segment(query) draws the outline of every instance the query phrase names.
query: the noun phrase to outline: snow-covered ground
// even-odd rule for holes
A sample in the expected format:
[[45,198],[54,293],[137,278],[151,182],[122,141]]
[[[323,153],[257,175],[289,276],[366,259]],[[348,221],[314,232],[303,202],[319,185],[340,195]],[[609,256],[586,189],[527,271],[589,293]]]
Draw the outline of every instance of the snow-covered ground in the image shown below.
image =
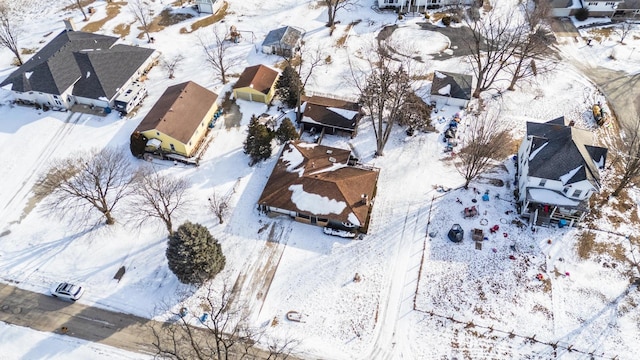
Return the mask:
[[[244,116],[239,127],[213,129],[212,142],[199,168],[156,162],[157,171],[190,179],[194,207],[177,220],[204,223],[221,243],[228,265],[213,283],[240,281],[241,296],[250,303],[252,323],[274,337],[301,340],[296,350],[302,356],[331,359],[514,358],[585,358],[589,353],[632,360],[639,349],[640,293],[628,290],[632,270],[624,257],[631,256],[627,239],[597,230],[594,242],[622,250],[622,259],[605,251],[585,257],[578,254],[581,231],[573,229],[540,229],[534,233],[517,225],[512,196],[513,166],[510,159],[475,181],[470,190],[437,191],[438,186],[455,189],[463,183],[443,145],[439,132],[406,137],[402,128],[395,129],[382,157],[374,158],[375,142],[371,125],[363,121],[355,139],[326,136],[322,144],[353,149],[362,162],[381,168],[369,234],[359,241],[324,235],[321,228],[295,223],[285,218],[269,218],[256,211],[257,201],[278,156],[250,168],[241,147],[251,115],[276,111],[256,103],[237,101]],[[85,286],[84,304],[160,319],[165,316],[159,304],[168,304],[175,309],[198,301],[199,291],[179,283],[165,263],[166,234],[160,226],[137,227],[126,223],[126,215],[116,213],[117,225],[92,229],[75,226],[48,215],[46,209],[32,198],[32,187],[50,160],[95,147],[128,145],[129,136],[167,86],[191,79],[219,93],[228,90],[208,67],[194,35],[181,34],[179,29],[201,18],[196,17],[153,34],[156,47],[169,57],[179,53],[188,54],[171,81],[160,66],[149,73],[149,96],[135,117],[122,119],[114,114],[105,117],[41,111],[10,105],[8,93],[0,93],[0,211],[0,280],[45,293],[53,282],[68,280]],[[307,87],[315,91],[354,97],[346,56],[367,57],[363,51],[384,25],[396,23],[396,14],[374,12],[366,0],[354,11],[337,13],[340,21],[331,37],[325,25],[326,12],[314,2],[245,0],[230,2],[223,26],[236,25],[244,39],[232,50],[246,60],[231,72],[238,75],[245,66],[261,63],[274,64],[281,59],[255,51],[268,31],[283,24],[305,28],[308,47],[320,47],[331,55],[331,63],[318,69]],[[526,121],[546,121],[562,115],[593,132],[598,139],[609,139],[608,129],[597,128],[589,115],[589,106],[603,97],[594,86],[568,64],[560,64],[556,70],[512,91],[486,100],[487,107],[497,112],[516,140],[524,134]],[[640,33],[636,29],[621,46],[613,35],[587,47],[584,39],[560,43],[561,50],[592,64],[636,73],[639,62]],[[30,5],[27,20],[38,19],[39,26],[25,34],[20,47],[38,48],[62,28],[62,19],[71,16],[82,26],[81,15],[77,10],[59,11],[68,1],[37,2],[24,0]],[[410,17],[400,22],[392,41],[414,45],[426,59],[452,45],[442,34],[421,30],[415,23],[424,19]],[[88,352],[73,357],[99,359],[102,353],[114,352],[80,342],[62,343],[57,335],[48,335],[51,344],[32,351],[48,358],[61,358],[43,349],[57,346]],[[207,198],[214,192],[225,193],[234,189],[230,219],[221,226],[207,208]],[[19,342],[26,353],[33,337],[48,336],[2,324],[0,342],[2,349]],[[430,60],[422,65],[428,70],[470,72],[462,59],[453,58],[445,61]],[[597,228],[635,236],[637,223],[603,219],[597,221]],[[495,224],[501,228],[477,251],[467,235],[473,227],[488,229]],[[125,5],[118,16],[104,24],[100,33],[111,34],[116,25],[132,22],[133,17]],[[445,107],[433,114],[434,125],[441,131],[458,109]],[[466,232],[464,242],[454,245],[445,235],[454,222],[462,225]],[[13,71],[10,51],[0,49],[0,80]],[[146,46],[134,24],[125,42]],[[106,2],[96,1],[91,21],[104,17]],[[463,208],[477,204],[480,216],[463,220]],[[304,322],[288,322],[284,315],[292,310],[302,313]],[[126,274],[119,283],[112,279],[119,267],[126,266]],[[492,200],[483,202],[473,188],[482,194],[488,190]],[[278,246],[266,243],[271,233],[278,237]],[[276,272],[271,283],[264,275],[265,268]],[[420,86],[423,94],[431,83],[426,80]],[[504,0],[503,6],[515,6],[516,0]],[[156,14],[166,5],[155,1]],[[627,217],[604,210],[603,214]]]

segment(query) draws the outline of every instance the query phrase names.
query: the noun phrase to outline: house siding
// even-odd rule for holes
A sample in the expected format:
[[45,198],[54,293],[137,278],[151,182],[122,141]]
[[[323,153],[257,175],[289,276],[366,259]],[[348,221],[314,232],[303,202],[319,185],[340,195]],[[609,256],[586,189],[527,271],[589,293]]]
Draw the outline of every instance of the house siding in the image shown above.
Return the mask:
[[450,105],[451,106],[457,106],[462,108],[466,108],[468,104],[469,100],[456,98],[448,96],[434,95],[433,94],[430,96],[431,100],[436,102],[438,106]]
[[268,93],[269,94],[264,94],[252,88],[248,87],[234,89],[233,92],[235,98],[240,99],[251,101],[260,102],[267,104],[269,104],[273,97],[275,85],[275,81]]

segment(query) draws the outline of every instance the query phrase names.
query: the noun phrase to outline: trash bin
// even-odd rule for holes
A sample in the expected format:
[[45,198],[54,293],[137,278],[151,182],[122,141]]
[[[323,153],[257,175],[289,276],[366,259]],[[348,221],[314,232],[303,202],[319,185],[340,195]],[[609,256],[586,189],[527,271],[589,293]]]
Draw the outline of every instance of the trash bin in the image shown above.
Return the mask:
[[561,228],[565,227],[567,225],[567,221],[563,219],[561,219],[560,221],[559,219],[558,227]]

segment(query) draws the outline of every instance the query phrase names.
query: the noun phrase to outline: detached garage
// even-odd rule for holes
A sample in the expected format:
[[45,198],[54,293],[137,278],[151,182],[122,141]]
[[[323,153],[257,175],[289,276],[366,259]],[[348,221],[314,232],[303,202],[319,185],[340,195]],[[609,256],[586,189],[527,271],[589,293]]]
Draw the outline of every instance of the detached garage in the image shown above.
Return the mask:
[[268,104],[271,102],[275,92],[275,87],[280,73],[276,70],[264,65],[256,65],[245,69],[236,83],[233,87],[233,94],[236,99],[240,99]]
[[472,76],[463,74],[440,71],[435,71],[430,96],[431,102],[435,102],[438,106],[450,105],[451,106],[458,106],[461,108],[466,108],[471,99],[472,89]]

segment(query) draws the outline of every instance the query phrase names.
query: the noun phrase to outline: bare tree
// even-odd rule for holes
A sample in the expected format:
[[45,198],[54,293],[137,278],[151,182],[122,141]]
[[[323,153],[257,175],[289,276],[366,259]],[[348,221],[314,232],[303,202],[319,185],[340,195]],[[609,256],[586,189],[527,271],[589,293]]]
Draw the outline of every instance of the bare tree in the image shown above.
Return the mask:
[[162,67],[167,71],[169,79],[173,79],[175,78],[174,74],[177,69],[182,61],[184,60],[184,56],[182,54],[178,54],[170,58],[164,57],[163,57],[161,61]]
[[337,12],[340,10],[345,9],[347,10],[354,7],[357,4],[358,0],[322,0],[322,3],[327,6],[328,16],[328,21],[326,25],[328,27],[332,27],[335,25]]
[[633,24],[629,22],[625,21],[621,23],[620,22],[620,26],[616,28],[616,32],[619,34],[620,38],[620,43],[624,45],[624,41],[625,39],[633,29]]
[[230,202],[233,192],[229,192],[223,195],[215,191],[208,199],[209,204],[209,208],[214,215],[218,218],[220,224],[224,223],[224,220],[228,214],[230,208],[229,207]]
[[[202,359],[215,359],[219,360],[238,359],[249,357],[269,359],[286,359],[294,348],[296,342],[286,341],[284,345],[276,343],[267,353],[255,346],[262,334],[258,331],[249,327],[249,313],[246,304],[236,302],[233,297],[233,289],[225,279],[221,290],[217,290],[210,282],[206,289],[207,293],[199,305],[192,308],[183,307],[180,312],[173,314],[177,321],[159,326],[150,325],[154,338],[153,346],[156,350],[156,356],[160,358],[181,360]],[[194,317],[191,313],[198,314],[207,313],[207,317]]]
[[93,150],[77,154],[74,156],[53,161],[48,171],[40,180],[37,187],[37,193],[42,196],[49,195],[45,201],[48,209],[55,214],[65,215],[72,214],[78,219],[88,220],[91,213],[97,211],[106,219],[106,224],[110,225],[116,223],[113,214],[114,210],[121,200],[131,194],[134,177],[134,171],[127,152],[122,148],[105,148],[101,150]]
[[369,69],[363,70],[356,69],[349,59],[353,80],[360,93],[360,103],[371,121],[376,139],[376,156],[382,156],[384,148],[389,138],[394,124],[404,116],[403,111],[409,94],[413,93],[412,82],[407,69],[409,63],[402,63],[392,59],[381,45],[377,44],[374,49],[369,51],[368,58]]
[[130,205],[131,218],[135,221],[137,220],[140,225],[151,219],[156,219],[161,221],[167,229],[169,235],[173,235],[173,219],[176,212],[187,210],[190,202],[188,197],[189,181],[184,178],[178,178],[167,175],[160,175],[152,167],[147,167],[137,173],[136,179]]
[[88,21],[88,18],[85,12],[81,3],[81,0],[74,0],[75,5],[78,7],[82,14],[84,18],[84,21]]
[[468,60],[476,77],[477,83],[472,96],[478,98],[481,93],[492,88],[496,81],[505,79],[498,77],[510,63],[515,51],[515,44],[521,36],[522,27],[517,25],[513,11],[505,16],[491,11],[479,19],[470,19],[464,20],[471,30],[471,35],[462,41],[469,51]]
[[501,160],[509,155],[509,150],[505,143],[508,143],[509,135],[508,131],[500,126],[499,118],[499,114],[491,114],[486,111],[479,115],[469,118],[469,125],[464,130],[461,141],[462,148],[457,154],[456,167],[458,171],[465,179],[464,187],[467,188],[471,181],[484,171],[488,169],[497,160]]
[[521,23],[516,24],[517,30],[515,30],[520,36],[514,39],[514,45],[515,52],[510,65],[504,69],[511,74],[511,81],[508,90],[514,91],[516,83],[520,80],[550,72],[556,67],[557,63],[549,56],[551,53],[549,46],[553,43],[553,36],[549,30],[542,26],[542,22],[548,18],[549,8],[549,4],[543,1],[538,3],[535,7],[530,6],[525,2],[521,7],[524,18]]
[[145,0],[130,0],[129,3],[129,7],[133,14],[136,20],[140,23],[140,27],[144,32],[146,36],[149,43],[152,41],[150,35],[151,26],[153,18],[149,5]]
[[5,47],[11,51],[16,57],[18,65],[21,66],[23,63],[18,44],[18,40],[21,33],[19,24],[19,20],[14,9],[9,6],[10,2],[0,2],[0,46]]
[[297,93],[296,116],[297,121],[302,120],[301,107],[301,97],[304,93],[304,89],[309,81],[313,76],[314,70],[319,67],[326,65],[326,53],[319,47],[312,50],[307,47],[302,43],[298,54],[291,57],[285,57],[285,61],[294,69],[300,77],[300,86],[297,87]]
[[206,60],[212,68],[221,78],[222,83],[225,84],[228,82],[227,77],[229,70],[240,63],[241,59],[239,56],[230,54],[229,50],[234,43],[226,40],[227,34],[223,32],[216,27],[213,27],[212,36],[203,35],[199,35],[198,38],[200,45],[205,55]]
[[625,189],[633,185],[640,177],[640,122],[636,122],[635,128],[631,129],[627,140],[625,135],[620,141],[619,154],[617,161],[621,169],[621,177],[611,195],[612,196],[617,196]]

